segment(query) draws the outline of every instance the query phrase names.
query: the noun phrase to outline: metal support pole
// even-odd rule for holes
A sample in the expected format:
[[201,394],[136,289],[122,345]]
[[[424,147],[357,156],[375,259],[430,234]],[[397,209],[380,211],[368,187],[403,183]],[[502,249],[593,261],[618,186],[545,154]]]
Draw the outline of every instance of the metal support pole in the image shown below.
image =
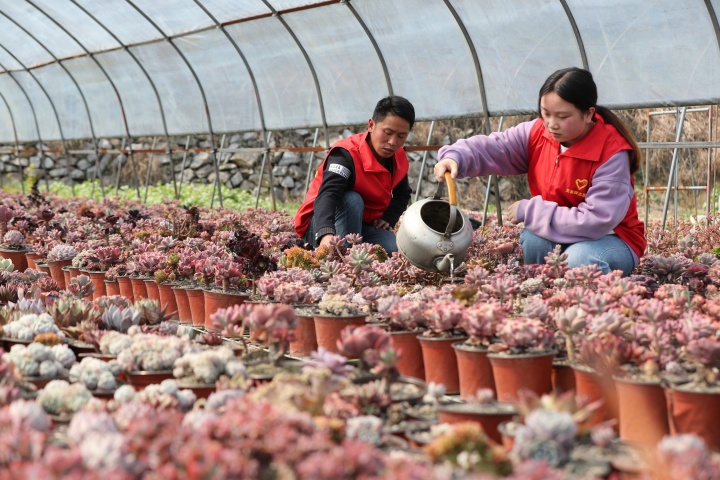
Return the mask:
[[[423,156],[419,174],[418,176],[416,189],[414,202],[418,201],[424,176],[424,172],[429,151],[427,149],[423,152]],[[431,121],[431,122],[426,142],[426,146],[430,146],[431,139],[434,132],[435,124],[435,120]]]
[[[306,194],[309,188],[310,183],[311,173],[313,170],[315,155],[316,152],[310,152],[310,155],[308,163],[308,167],[306,175],[305,185],[304,192]],[[319,134],[319,128],[316,127],[312,146],[314,149],[317,145]]]
[[[679,149],[674,147],[667,188],[664,201],[662,216],[662,230],[664,230],[666,225],[667,215],[672,187],[673,187],[675,178],[677,175],[677,166]],[[680,112],[680,114],[676,128],[676,142],[680,141],[686,113],[687,107],[683,107]],[[676,202],[675,209],[676,215],[674,221],[675,226],[677,223],[677,188],[675,191],[675,198]]]
[[[149,187],[150,175],[155,154],[153,152],[150,156],[147,169],[146,176],[146,182],[145,187],[144,198],[143,202],[146,203],[147,201],[147,196]],[[157,142],[157,137],[153,137],[153,140],[151,149],[154,150]]]
[[[119,191],[120,177],[120,175],[122,167],[122,162],[117,162],[117,165],[115,175],[116,179],[115,180],[115,194],[117,195]],[[127,138],[128,137],[124,137],[122,140],[121,145],[121,149],[124,150],[126,146]]]
[[[219,166],[219,157],[216,153],[213,159],[215,175],[215,180],[213,183],[210,208],[213,208],[215,193],[217,187],[218,192],[219,200],[220,205],[222,206],[222,196],[220,192]],[[226,134],[223,134],[221,138],[220,149],[223,150],[226,138]]]
[[[260,171],[260,176],[258,182],[258,187],[257,191],[256,196],[255,208],[258,208],[260,192],[262,188],[262,182],[264,174],[266,163],[272,163],[271,160],[268,162],[269,154],[270,154],[269,147],[272,132],[268,132],[267,138],[265,143],[266,147],[263,154]],[[270,164],[269,176],[270,184],[269,186],[271,194],[272,200],[273,210],[275,210],[275,198],[273,181],[272,172],[272,167]]]
[[[182,184],[184,180],[184,173],[186,162],[189,147],[190,139],[190,134],[186,138],[185,148],[183,154],[183,158],[181,163],[180,176],[180,181],[178,185],[178,200],[181,196],[181,190]],[[173,174],[174,176],[174,171]]]
[[[481,222],[481,226],[485,227],[488,213],[489,203],[489,199],[491,192],[492,185],[494,181],[499,184],[499,177],[492,175],[488,176],[488,182],[486,188],[485,196],[483,213],[483,217]],[[504,116],[501,116],[497,132],[503,131],[502,130],[504,122]]]

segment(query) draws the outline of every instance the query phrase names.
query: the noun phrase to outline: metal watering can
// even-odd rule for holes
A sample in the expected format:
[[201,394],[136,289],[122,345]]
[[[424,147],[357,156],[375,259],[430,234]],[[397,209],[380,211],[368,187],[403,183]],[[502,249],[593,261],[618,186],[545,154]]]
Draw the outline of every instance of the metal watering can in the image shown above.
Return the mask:
[[[449,172],[445,172],[445,183],[439,183],[434,197],[419,201],[411,205],[406,211],[397,233],[396,240],[399,251],[416,267],[433,272],[447,272],[451,273],[461,266],[472,239],[472,229],[467,215],[458,209],[454,182]],[[449,201],[441,200],[443,185],[447,185]]]

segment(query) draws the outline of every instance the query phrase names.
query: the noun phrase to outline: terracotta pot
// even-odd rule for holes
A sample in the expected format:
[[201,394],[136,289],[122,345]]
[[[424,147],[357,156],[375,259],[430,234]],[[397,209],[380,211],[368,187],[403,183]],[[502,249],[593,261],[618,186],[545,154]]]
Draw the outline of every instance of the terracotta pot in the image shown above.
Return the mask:
[[67,342],[69,347],[75,354],[77,356],[84,353],[96,353],[95,347],[91,344],[76,340],[72,339]]
[[121,295],[119,284],[119,282],[117,281],[107,280],[107,279],[103,282],[105,283],[106,293],[107,296],[117,296]]
[[154,278],[145,278],[144,280],[147,292],[147,298],[160,302],[159,289],[158,285]]
[[200,289],[186,289],[186,293],[188,298],[188,302],[190,306],[192,323],[196,327],[205,327],[205,305],[204,290]]
[[715,452],[720,451],[720,391],[695,391],[683,386],[665,390],[670,418],[670,433],[674,435],[692,433],[703,439],[708,447]]
[[62,270],[63,274],[65,283],[68,287],[69,286],[71,282],[71,276],[70,272],[69,267],[66,266],[62,268]]
[[476,405],[461,403],[451,403],[449,404],[442,404],[437,406],[438,419],[442,423],[449,423],[474,422],[480,424],[484,432],[493,440],[499,444],[502,444],[502,437],[498,429],[500,424],[511,420],[518,413],[511,404],[498,404],[503,406],[496,411],[488,411],[481,405]]
[[172,370],[166,370],[164,371],[135,371],[125,372],[127,382],[137,390],[142,390],[147,386],[153,384],[158,384],[167,379],[174,379]]
[[292,343],[290,341],[289,350],[290,355],[299,356],[310,356],[312,352],[316,351],[318,348],[315,326],[314,317],[310,315],[298,315],[298,323],[294,333],[295,333],[295,339]]
[[175,302],[177,306],[178,318],[180,323],[187,324],[192,324],[192,316],[191,312],[190,305],[187,293],[186,288],[179,286],[174,286],[171,290],[175,297]]
[[425,382],[430,383],[444,384],[446,390],[446,394],[456,394],[460,393],[460,386],[457,361],[452,344],[466,338],[457,336],[448,338],[430,337],[419,335],[417,337],[421,346],[425,375]]
[[487,357],[488,354],[487,349],[470,346],[462,342],[457,342],[452,345],[456,356],[460,386],[460,394],[462,398],[467,398],[476,394],[479,389],[490,389],[496,393],[495,383],[491,364]]
[[82,361],[83,358],[90,357],[107,362],[117,359],[117,355],[112,355],[95,352],[90,353],[80,353],[78,356],[79,361]]
[[144,298],[148,298],[147,289],[145,282],[145,278],[141,277],[129,277],[132,285],[134,301],[137,301]]
[[40,255],[34,252],[26,252],[25,254],[28,268],[34,269],[38,268],[36,266],[36,260],[40,259],[41,257]]
[[425,371],[420,343],[417,337],[418,333],[411,331],[401,331],[393,332],[389,332],[392,338],[394,347],[401,352],[401,356],[397,363],[397,367],[400,373],[405,376],[425,380]]
[[532,391],[539,395],[550,393],[552,389],[552,373],[554,352],[539,352],[539,353],[516,355],[489,353],[488,358],[492,366],[498,401],[503,402],[512,402],[517,400],[519,391],[524,389]]
[[189,389],[193,391],[196,395],[198,399],[202,398],[206,399],[217,390],[215,384],[186,384],[178,381],[178,387],[181,389]]
[[177,316],[178,308],[177,301],[176,303],[175,293],[172,289],[174,285],[171,283],[161,283],[157,285],[159,293],[159,297],[161,308],[165,308],[166,316]]
[[11,260],[14,266],[14,271],[23,272],[28,268],[28,260],[26,255],[29,251],[26,249],[18,250],[4,249],[0,249],[0,257]]
[[40,272],[45,273],[51,276],[52,279],[52,277],[50,274],[50,269],[48,264],[46,263],[36,263],[36,269]]
[[92,281],[95,290],[92,296],[92,300],[95,300],[103,296],[107,295],[105,284],[105,271],[85,271],[85,274],[89,276]]
[[498,425],[498,431],[501,437],[501,443],[504,449],[509,452],[513,449],[515,440],[515,431],[517,424],[515,420],[509,420]]
[[212,327],[210,317],[215,312],[220,309],[227,308],[234,305],[238,305],[243,303],[249,298],[249,294],[242,292],[203,290],[205,302],[204,311],[204,321],[205,329],[210,332],[218,332]]
[[134,303],[133,287],[131,281],[130,277],[124,276],[118,276],[117,279],[119,286],[120,295],[124,296],[129,302]]
[[615,376],[614,380],[617,391],[619,412],[619,436],[623,441],[652,446],[656,445],[664,436],[669,434],[668,414],[665,393],[659,382],[642,382],[623,377]]
[[580,398],[588,402],[594,402],[600,400],[603,402],[593,418],[588,421],[588,425],[593,426],[609,420],[615,420],[615,426],[617,429],[618,411],[618,405],[617,394],[615,383],[610,376],[604,377],[599,375],[593,370],[587,367],[578,365],[572,367],[575,379],[576,389],[576,395]]
[[83,274],[82,270],[78,267],[75,267],[71,265],[68,266],[64,268],[67,268],[70,274],[70,279],[75,278]]
[[360,315],[341,317],[330,315],[314,315],[315,330],[318,348],[323,347],[327,350],[335,353],[339,353],[337,346],[337,341],[341,338],[340,333],[347,325],[365,325],[367,316],[364,314]]
[[566,363],[560,363],[556,360],[553,364],[552,376],[551,377],[553,391],[560,393],[576,390],[575,376],[572,367]]
[[68,380],[68,376],[62,377],[43,377],[23,376],[23,380],[33,384],[37,389],[41,389],[45,387],[50,381],[58,379]]
[[73,259],[69,259],[65,260],[53,261],[48,261],[49,272],[51,276],[60,287],[60,288],[65,289],[66,287],[64,276],[62,271],[62,267],[71,265]]
[[109,400],[114,398],[115,390],[89,390],[93,397],[100,399],[102,399]]

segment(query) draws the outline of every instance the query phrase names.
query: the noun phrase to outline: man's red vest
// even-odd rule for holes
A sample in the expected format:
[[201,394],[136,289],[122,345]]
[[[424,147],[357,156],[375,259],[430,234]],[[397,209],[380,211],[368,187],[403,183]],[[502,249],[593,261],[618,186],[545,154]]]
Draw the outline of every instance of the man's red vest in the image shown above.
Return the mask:
[[[560,145],[546,130],[541,119],[537,120],[530,132],[528,181],[532,197],[539,195],[545,200],[555,202],[562,207],[577,207],[585,198],[586,193],[592,184],[592,179],[596,170],[615,154],[622,150],[632,150],[631,145],[627,141],[613,126],[606,124],[600,115],[594,114],[595,126],[577,143],[561,154]],[[640,258],[644,254],[646,243],[644,225],[638,218],[636,197],[633,195],[625,217],[613,230]],[[631,184],[634,189],[634,179],[628,170]]]
[[318,169],[304,200],[295,217],[295,228],[299,238],[304,235],[308,227],[314,211],[314,202],[322,182],[325,165],[330,154],[335,148],[344,148],[349,152],[354,162],[355,176],[354,191],[360,194],[364,202],[363,222],[368,223],[381,217],[389,205],[394,187],[406,176],[409,166],[407,156],[402,148],[397,150],[393,158],[393,171],[392,175],[376,158],[367,140],[369,130],[336,142]]

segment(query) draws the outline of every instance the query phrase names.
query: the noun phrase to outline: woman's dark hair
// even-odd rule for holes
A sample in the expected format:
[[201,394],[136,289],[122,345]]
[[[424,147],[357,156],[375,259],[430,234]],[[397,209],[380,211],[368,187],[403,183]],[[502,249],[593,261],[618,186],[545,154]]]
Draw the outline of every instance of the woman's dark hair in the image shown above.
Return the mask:
[[632,133],[622,120],[606,107],[597,105],[597,87],[589,71],[575,67],[558,70],[550,75],[539,91],[538,110],[540,115],[540,99],[548,93],[555,92],[559,97],[573,105],[583,112],[588,112],[590,108],[594,107],[597,113],[602,117],[605,122],[615,127],[618,131],[631,145],[633,152],[630,156],[630,170],[633,175],[639,168],[642,157],[641,151]]
[[385,119],[388,115],[396,115],[408,121],[412,130],[415,120],[415,111],[413,105],[405,98],[398,96],[388,96],[379,101],[376,106],[372,117],[375,123],[380,122]]

